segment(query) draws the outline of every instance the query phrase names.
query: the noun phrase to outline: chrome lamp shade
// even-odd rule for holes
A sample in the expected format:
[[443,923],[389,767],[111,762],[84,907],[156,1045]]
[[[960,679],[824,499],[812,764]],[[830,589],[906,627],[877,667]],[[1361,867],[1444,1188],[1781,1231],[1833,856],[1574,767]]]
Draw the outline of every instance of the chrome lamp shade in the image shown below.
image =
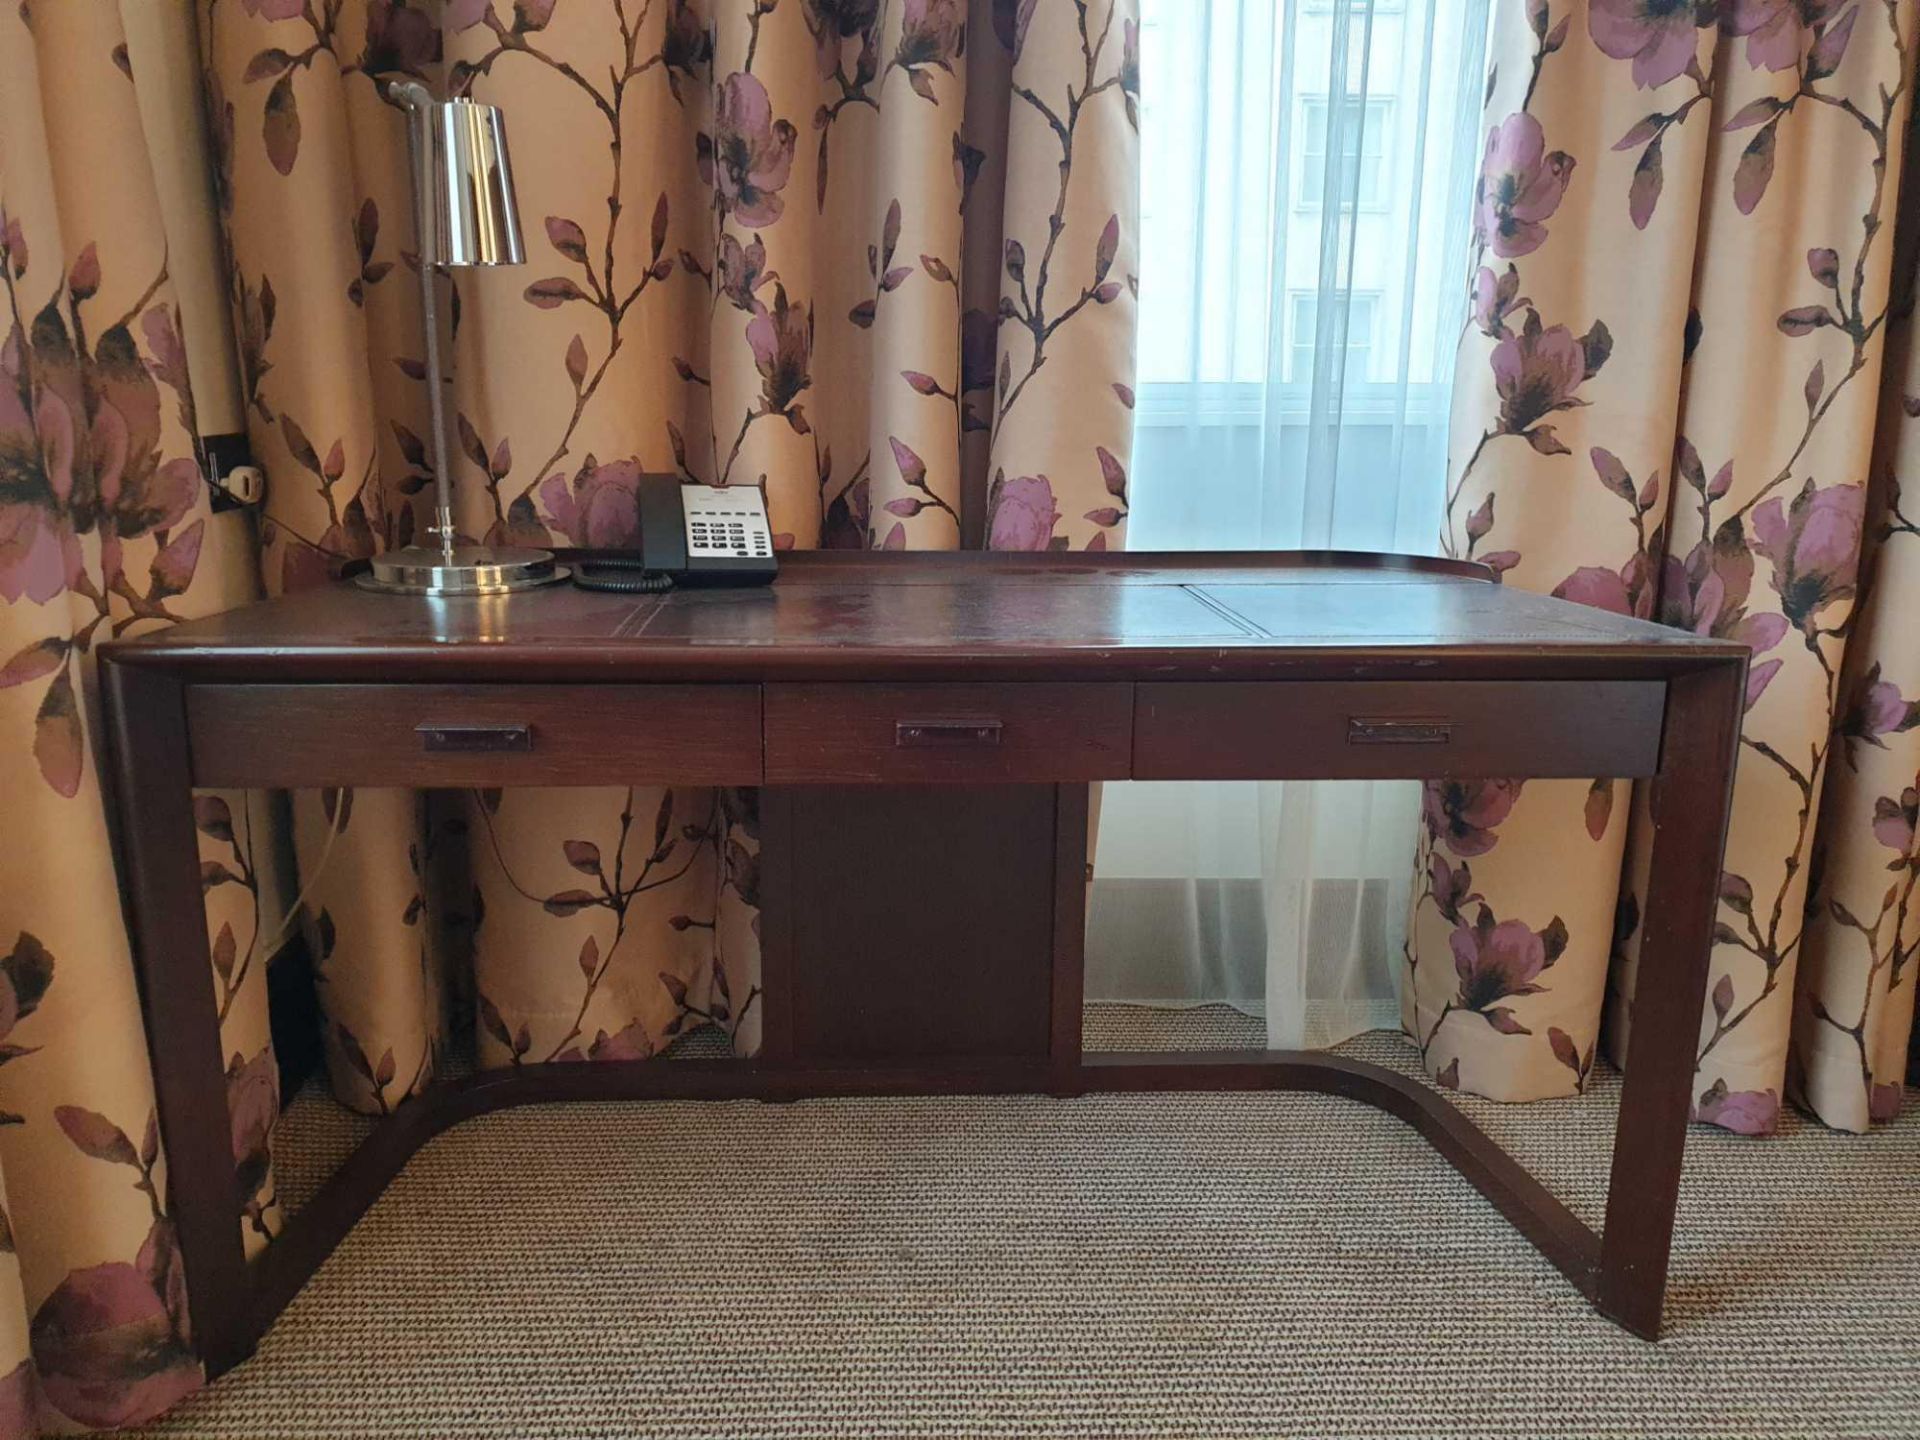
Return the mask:
[[458,267],[524,264],[525,259],[502,114],[497,107],[459,98],[433,105],[433,185],[436,203],[435,262]]
[[412,546],[375,557],[358,583],[375,590],[446,597],[497,595],[547,584],[568,577],[550,552],[538,549],[457,544],[454,524],[436,297],[431,265],[466,267],[521,264],[525,259],[502,113],[497,108],[465,98],[437,100],[425,86],[410,80],[387,85],[385,97],[408,112],[416,223],[419,236],[421,309],[426,351],[437,544]]

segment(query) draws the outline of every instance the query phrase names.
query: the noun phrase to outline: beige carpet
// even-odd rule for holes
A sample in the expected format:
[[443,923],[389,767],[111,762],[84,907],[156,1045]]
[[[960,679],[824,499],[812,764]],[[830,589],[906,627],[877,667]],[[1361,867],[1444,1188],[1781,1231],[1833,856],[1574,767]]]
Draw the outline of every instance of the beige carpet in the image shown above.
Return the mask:
[[[425,1148],[244,1366],[174,1412],[155,1437],[985,1436],[1870,1437],[1920,1436],[1920,1102],[1894,1128],[1862,1140],[1799,1121],[1767,1143],[1698,1131],[1691,1142],[1667,1339],[1651,1347],[1604,1323],[1472,1190],[1396,1121],[1355,1104],[1298,1095],[1146,1096],[570,1106],[516,1111],[469,1122]],[[1589,1217],[1599,1213],[1612,1104],[1606,1081],[1588,1101],[1470,1109]],[[1096,1015],[1089,1044],[1260,1044],[1256,1025],[1219,1011],[1172,1018]],[[295,1196],[354,1130],[327,1100],[305,1095],[289,1128],[282,1189]],[[1408,1067],[1409,1048],[1384,1035],[1355,1042],[1350,1052]]]

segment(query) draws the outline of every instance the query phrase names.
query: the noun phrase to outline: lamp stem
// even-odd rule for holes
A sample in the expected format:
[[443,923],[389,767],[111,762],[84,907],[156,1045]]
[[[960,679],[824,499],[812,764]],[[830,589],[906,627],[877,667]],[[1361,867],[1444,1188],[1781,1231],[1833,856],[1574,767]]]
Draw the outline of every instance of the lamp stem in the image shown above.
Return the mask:
[[435,522],[445,563],[450,569],[454,563],[455,534],[448,449],[433,256],[438,252],[436,209],[428,171],[432,160],[432,95],[419,82],[403,81],[392,84],[390,94],[407,108],[409,119],[410,153],[420,271],[420,301],[425,340],[425,351],[435,492]]

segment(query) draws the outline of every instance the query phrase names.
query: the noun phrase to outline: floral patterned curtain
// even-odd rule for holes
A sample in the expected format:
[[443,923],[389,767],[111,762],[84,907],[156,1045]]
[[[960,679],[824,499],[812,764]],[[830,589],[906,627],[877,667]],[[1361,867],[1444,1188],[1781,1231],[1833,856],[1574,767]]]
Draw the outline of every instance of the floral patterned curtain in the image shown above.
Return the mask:
[[[1911,335],[1914,248],[1894,227],[1910,124],[1916,9],[1898,0],[1757,0],[1653,6],[1638,0],[1501,0],[1496,19],[1476,217],[1472,324],[1462,340],[1443,549],[1490,563],[1507,582],[1749,644],[1754,653],[1710,991],[1698,1039],[1698,1119],[1749,1134],[1773,1130],[1784,1094],[1833,1127],[1861,1130],[1899,1107],[1920,946],[1920,853],[1914,838],[1920,763],[1920,649],[1898,621],[1920,612],[1920,516],[1901,484],[1920,449],[1920,379]],[[1403,1013],[1431,1071],[1444,1083],[1511,1100],[1573,1092],[1587,1085],[1605,1004],[1615,1047],[1628,1024],[1648,822],[1628,784],[1494,780],[1429,787]]]
[[[206,163],[197,151],[164,169],[183,189],[169,214],[150,152],[146,116],[174,115],[165,133],[193,133],[198,109],[188,12],[91,1],[0,8],[0,632],[0,784],[11,822],[0,833],[0,1372],[0,1436],[127,1423],[154,1413],[200,1383],[166,1197],[166,1168],[101,792],[92,655],[97,643],[244,602],[256,593],[255,541],[243,514],[212,515],[195,450],[196,398],[219,400],[229,386],[190,379],[182,300],[186,275],[213,271],[204,214],[197,229],[182,216],[207,207]],[[277,1107],[260,972],[252,957],[264,903],[277,904],[272,866],[209,895],[209,921],[221,972],[237,1163],[270,1195],[265,1134]],[[247,834],[267,817],[264,804],[208,794],[201,802],[207,828]]]
[[[458,482],[471,532],[605,546],[632,542],[639,472],[764,485],[785,546],[1104,548],[1124,535],[1132,376],[1138,31],[1129,0],[710,0],[203,0],[192,8],[65,0],[6,7],[0,30],[0,722],[14,739],[0,753],[14,821],[0,845],[0,1437],[134,1423],[200,1383],[166,1199],[165,1167],[93,747],[93,644],[322,579],[341,562],[413,535],[427,449],[403,126],[377,82],[404,73],[502,105],[514,145],[531,265],[460,277],[452,302]],[[753,795],[658,790],[488,794],[468,803],[378,790],[294,797],[291,816],[338,1093],[363,1109],[391,1109],[443,1063],[447,985],[468,953],[482,1062],[646,1056],[696,1025],[719,1024],[744,1052],[757,1043]],[[284,806],[265,796],[203,794],[195,807],[250,1251],[279,1230],[270,1155],[279,1095],[265,1021],[266,958],[285,930]],[[192,437],[244,424],[270,479],[265,517],[211,512]],[[197,308],[176,293],[183,267],[223,278]],[[206,209],[218,208],[233,264],[221,268]],[[239,365],[228,373],[223,311],[231,306]]]
[[[294,588],[415,533],[428,451],[403,118],[379,93],[382,79],[404,74],[499,105],[506,115],[530,256],[526,268],[460,272],[449,299],[460,523],[474,536],[605,547],[636,540],[635,480],[645,470],[766,489],[780,546],[1103,548],[1123,535],[1131,414],[1138,29],[1128,0],[964,4],[962,0],[444,0],[212,0],[202,24],[253,444],[271,476],[263,559],[268,589]],[[359,791],[332,810],[296,805],[336,1088],[350,1103],[384,1111],[432,1077],[442,1045],[442,961],[470,941],[482,1063],[646,1056],[695,1025],[721,1023],[742,1053],[758,1044],[753,795],[613,790],[488,794],[471,806],[425,806],[410,793]]]

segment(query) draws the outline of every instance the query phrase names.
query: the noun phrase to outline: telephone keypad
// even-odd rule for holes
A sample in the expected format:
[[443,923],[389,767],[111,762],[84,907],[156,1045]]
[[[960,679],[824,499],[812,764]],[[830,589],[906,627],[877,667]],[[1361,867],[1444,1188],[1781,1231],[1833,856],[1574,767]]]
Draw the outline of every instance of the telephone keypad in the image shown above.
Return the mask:
[[689,558],[764,559],[772,555],[771,537],[761,493],[754,487],[721,487],[685,486],[682,490]]

